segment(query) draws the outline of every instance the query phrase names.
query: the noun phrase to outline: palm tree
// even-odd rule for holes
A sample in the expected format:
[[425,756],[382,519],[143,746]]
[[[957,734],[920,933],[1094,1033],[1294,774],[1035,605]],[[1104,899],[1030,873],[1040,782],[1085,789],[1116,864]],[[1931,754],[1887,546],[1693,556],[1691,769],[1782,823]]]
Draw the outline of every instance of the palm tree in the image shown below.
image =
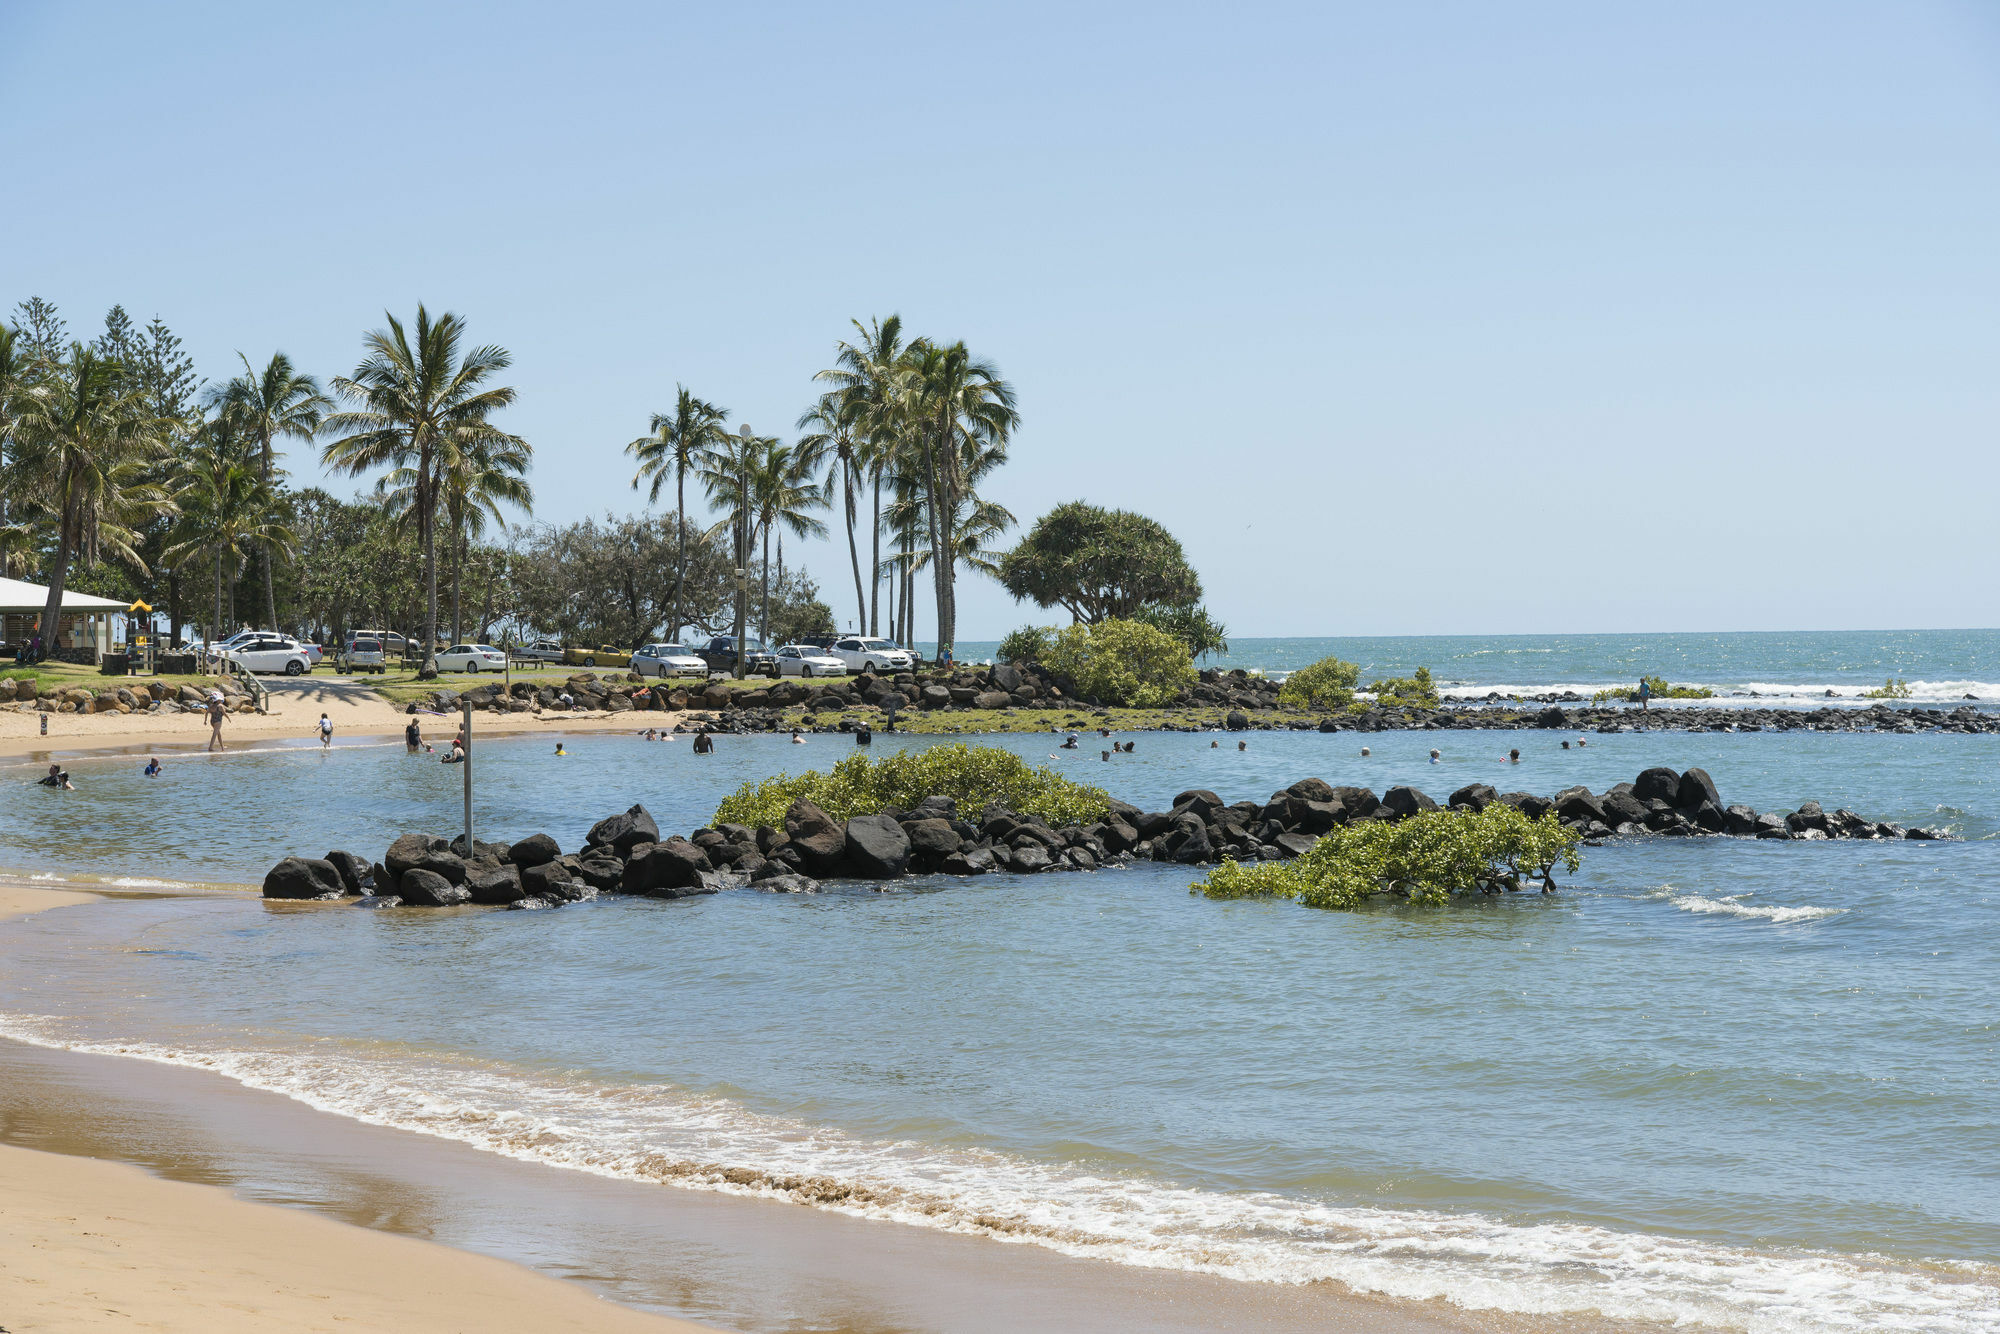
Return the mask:
[[[268,488],[276,485],[274,440],[285,435],[309,442],[316,436],[334,403],[323,394],[315,377],[298,372],[284,352],[275,352],[262,372],[257,372],[239,351],[244,373],[208,393],[209,406],[228,404],[247,443],[259,451],[260,479]],[[271,549],[260,550],[268,625],[274,630],[278,627]]]
[[644,479],[650,478],[649,503],[655,503],[669,470],[676,481],[676,530],[678,546],[676,577],[668,639],[678,641],[682,625],[686,554],[685,484],[688,473],[718,449],[723,449],[723,425],[728,411],[693,396],[684,386],[678,386],[674,413],[652,415],[649,435],[633,440],[625,449],[640,460],[632,484],[636,490]]
[[[489,519],[503,529],[507,528],[501,505],[514,505],[525,511],[532,508],[533,492],[523,476],[532,461],[532,449],[515,436],[476,440],[472,446],[441,462],[441,491],[451,547],[451,641],[459,643],[463,621],[461,613],[462,576],[470,540],[484,535]],[[394,517],[406,517],[414,507],[416,480],[415,469],[399,468],[384,476],[377,486],[386,511]]]
[[12,547],[16,539],[25,536],[25,528],[13,522],[18,518],[8,500],[17,485],[12,466],[16,457],[14,438],[17,416],[29,387],[32,362],[28,349],[13,326],[0,323],[0,577],[14,575]]
[[810,513],[827,505],[825,493],[811,479],[816,460],[809,452],[767,438],[750,462],[749,485],[752,519],[763,543],[763,558],[760,636],[768,645],[770,621],[771,547],[774,531],[777,539],[779,581],[782,588],[783,557],[782,552],[783,529],[788,529],[801,539],[826,535],[826,525]]
[[267,570],[272,559],[288,562],[296,555],[297,540],[278,507],[275,485],[263,475],[261,460],[255,456],[259,433],[237,406],[223,399],[217,416],[204,424],[188,463],[185,479],[177,494],[181,511],[161,560],[171,568],[182,569],[202,556],[213,559],[214,599],[209,641],[216,642],[224,628],[223,595],[225,563],[231,572],[231,582],[241,574],[253,552],[264,558]]
[[926,526],[932,557],[930,564],[937,604],[940,653],[950,650],[955,644],[955,583],[959,559],[955,548],[960,511],[970,492],[970,472],[975,466],[987,471],[1004,461],[1007,442],[1019,421],[1013,390],[991,363],[974,357],[962,341],[947,345],[920,339],[912,348],[909,417],[921,450],[920,476],[926,493]]
[[119,363],[99,356],[80,343],[73,343],[67,359],[49,368],[47,376],[22,398],[16,425],[15,495],[55,524],[55,548],[47,568],[48,592],[41,623],[46,643],[56,644],[61,635],[60,608],[70,565],[78,559],[88,568],[107,552],[143,573],[146,567],[134,549],[135,529],[153,516],[172,512],[175,505],[162,486],[148,479],[151,463],[161,447],[157,422],[145,414],[139,394]]
[[[774,437],[756,437],[746,423],[738,433],[721,435],[719,445],[700,460],[698,478],[704,486],[711,507],[722,511],[723,517],[708,532],[709,537],[727,529],[732,537],[731,551],[738,579],[737,611],[734,628],[739,643],[744,637],[746,615],[741,584],[742,572],[747,569],[755,538],[755,496],[750,479],[754,467],[764,450],[777,443]],[[733,670],[739,680],[744,674],[744,665],[740,654]]]
[[871,590],[867,615],[869,635],[879,634],[879,598],[883,517],[882,497],[884,481],[896,468],[896,459],[904,434],[910,362],[903,342],[900,315],[893,314],[885,319],[873,318],[867,326],[851,320],[859,341],[842,341],[837,347],[836,366],[818,373],[814,379],[832,385],[831,391],[840,401],[839,415],[852,421],[863,446],[857,461],[870,477],[873,486],[871,567],[876,573]]
[[857,406],[836,391],[822,395],[816,405],[801,416],[797,424],[805,433],[796,444],[808,468],[826,461],[828,468],[823,494],[830,496],[838,484],[858,607],[857,628],[869,625],[869,604],[864,588],[855,534],[857,511],[856,486],[868,448]]
[[420,677],[436,676],[435,651],[439,618],[435,526],[444,462],[486,442],[509,441],[528,447],[491,423],[491,415],[516,401],[516,390],[487,383],[512,363],[510,353],[494,344],[478,347],[460,356],[466,321],[450,312],[433,321],[420,303],[412,337],[391,314],[387,329],[370,332],[363,341],[368,353],[352,376],[335,378],[333,388],[357,407],[328,417],[323,429],[340,437],[323,447],[323,462],[355,475],[371,469],[411,468],[412,503],[422,551],[426,614],[425,655]]

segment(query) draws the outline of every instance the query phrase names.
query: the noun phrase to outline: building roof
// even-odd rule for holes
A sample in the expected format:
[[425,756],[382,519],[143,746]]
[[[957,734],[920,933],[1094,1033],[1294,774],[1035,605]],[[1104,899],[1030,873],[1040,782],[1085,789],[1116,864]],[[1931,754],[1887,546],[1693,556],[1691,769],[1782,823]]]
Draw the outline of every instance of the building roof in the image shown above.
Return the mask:
[[[8,578],[0,578],[0,613],[40,613],[46,608],[48,587]],[[123,611],[129,604],[65,589],[62,598],[62,609],[66,612],[96,612]]]

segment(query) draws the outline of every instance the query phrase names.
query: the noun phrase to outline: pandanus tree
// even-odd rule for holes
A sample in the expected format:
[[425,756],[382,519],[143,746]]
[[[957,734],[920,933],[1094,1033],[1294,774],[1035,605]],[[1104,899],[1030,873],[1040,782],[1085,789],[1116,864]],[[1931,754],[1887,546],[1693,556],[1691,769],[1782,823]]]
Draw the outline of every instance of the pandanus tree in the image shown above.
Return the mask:
[[153,463],[161,448],[160,425],[145,412],[141,397],[122,366],[74,342],[66,359],[49,367],[21,397],[14,426],[16,456],[12,462],[11,494],[53,528],[53,551],[44,572],[49,588],[41,622],[45,643],[56,644],[61,634],[60,608],[69,570],[79,560],[87,569],[109,554],[143,573],[146,567],[135,549],[136,529],[155,516],[173,512],[174,502],[153,476]]
[[333,388],[354,407],[328,417],[323,429],[337,437],[323,447],[323,462],[354,475],[373,470],[410,469],[411,511],[418,529],[426,614],[423,676],[434,676],[439,614],[436,527],[447,462],[487,443],[529,447],[494,424],[491,416],[516,401],[516,390],[491,382],[512,363],[510,353],[496,345],[482,345],[460,355],[467,328],[462,317],[448,312],[434,320],[420,303],[412,330],[389,314],[388,327],[365,336],[366,355],[352,375],[334,379]]
[[639,465],[632,482],[634,490],[650,479],[649,503],[656,503],[669,473],[674,477],[676,489],[676,525],[677,553],[674,596],[670,614],[669,639],[678,641],[685,617],[685,584],[687,563],[685,487],[689,472],[698,472],[713,453],[726,448],[723,426],[728,411],[695,397],[684,387],[679,385],[673,413],[652,415],[648,434],[628,443],[625,451],[637,457]]
[[[267,488],[275,488],[277,480],[275,441],[286,436],[309,442],[316,436],[333,405],[312,376],[299,372],[284,352],[275,352],[261,372],[239,353],[244,373],[208,393],[210,407],[226,406],[247,446],[255,452],[260,478]],[[267,625],[276,630],[278,623],[271,550],[261,547],[258,552],[264,590]]]
[[232,584],[255,554],[266,563],[287,563],[294,558],[298,542],[279,502],[274,483],[264,475],[255,429],[224,400],[217,415],[203,425],[185,462],[186,472],[175,496],[180,509],[161,560],[171,568],[181,569],[207,558],[213,569],[213,608],[209,637],[214,643],[224,630],[223,594],[226,568]]

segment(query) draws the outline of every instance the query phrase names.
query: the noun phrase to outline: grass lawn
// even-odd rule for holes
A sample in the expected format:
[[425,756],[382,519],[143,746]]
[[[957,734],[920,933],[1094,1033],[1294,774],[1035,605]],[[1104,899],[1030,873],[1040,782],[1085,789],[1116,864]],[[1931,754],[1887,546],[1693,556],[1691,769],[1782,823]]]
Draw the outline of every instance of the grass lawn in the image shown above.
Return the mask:
[[216,685],[217,677],[178,674],[140,675],[130,677],[102,675],[96,668],[63,663],[46,662],[29,667],[21,667],[0,660],[0,678],[11,678],[15,680],[34,679],[43,694],[70,688],[82,688],[93,692],[135,682],[148,684],[191,685],[203,688]]

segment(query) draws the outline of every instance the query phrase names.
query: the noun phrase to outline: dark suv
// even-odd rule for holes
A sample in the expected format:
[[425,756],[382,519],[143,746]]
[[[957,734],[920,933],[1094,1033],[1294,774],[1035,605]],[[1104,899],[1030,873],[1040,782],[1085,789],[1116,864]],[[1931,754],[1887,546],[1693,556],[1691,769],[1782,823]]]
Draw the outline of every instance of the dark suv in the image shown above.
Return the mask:
[[[713,670],[733,675],[736,662],[736,638],[732,635],[719,635],[712,638],[695,653]],[[745,675],[766,675],[776,679],[780,676],[776,657],[757,640],[745,637]]]

